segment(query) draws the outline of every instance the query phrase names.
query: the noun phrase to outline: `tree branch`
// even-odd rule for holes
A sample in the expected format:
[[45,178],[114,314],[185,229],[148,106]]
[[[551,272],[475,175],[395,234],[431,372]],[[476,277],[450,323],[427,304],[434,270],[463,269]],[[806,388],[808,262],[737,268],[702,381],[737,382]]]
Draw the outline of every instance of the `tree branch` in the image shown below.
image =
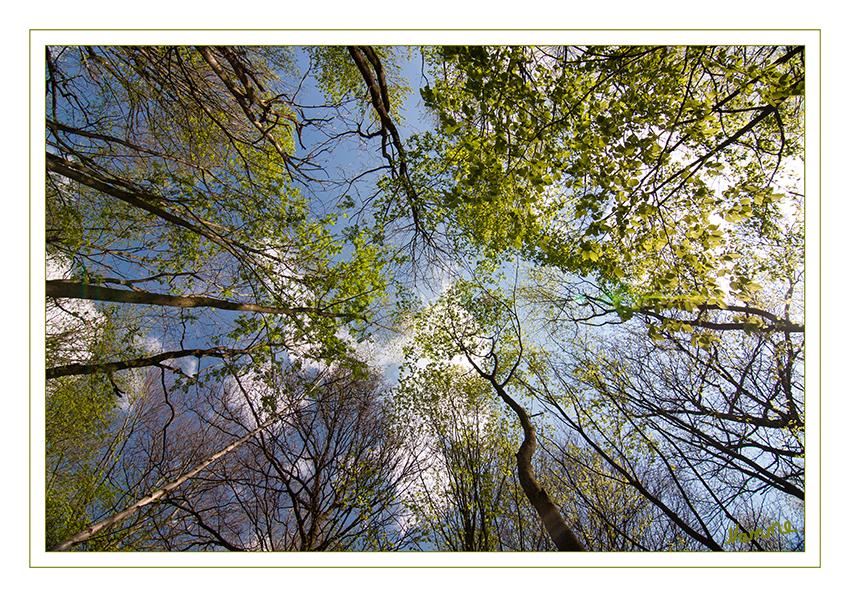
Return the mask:
[[216,347],[204,349],[189,349],[166,352],[151,356],[99,364],[86,364],[76,363],[46,369],[46,379],[53,379],[66,376],[77,375],[87,375],[119,371],[129,369],[155,366],[165,361],[187,357],[201,358],[205,357],[222,358],[243,354],[248,354],[260,347],[255,347],[247,349],[232,349],[224,347]]
[[[372,104],[379,117],[381,123],[382,147],[383,154],[389,163],[393,172],[401,183],[407,197],[416,233],[421,235],[427,241],[430,235],[420,223],[418,197],[411,183],[408,174],[404,148],[398,131],[390,115],[389,94],[380,59],[370,46],[349,46],[348,51],[361,73],[370,94]],[[394,159],[386,150],[386,143],[388,134],[392,139],[392,144],[398,154],[398,171]],[[374,67],[376,73],[373,73],[369,63]],[[368,57],[368,64],[364,54]]]
[[[125,509],[94,524],[89,526],[71,537],[53,546],[49,551],[65,551],[77,544],[87,541],[100,532],[113,526],[131,516],[146,506],[160,500],[218,460],[234,450],[282,418],[285,412],[281,411],[271,417],[261,425],[204,460],[200,465],[180,476],[173,481],[139,500]],[[324,379],[326,372],[318,378],[309,391],[305,392],[302,396],[308,394]]]
[[185,219],[155,205],[163,200],[162,198],[137,190],[126,191],[116,186],[110,181],[99,175],[92,172],[87,173],[82,171],[74,164],[58,156],[46,152],[46,167],[48,171],[56,173],[125,202],[169,222],[185,228],[210,240],[219,245],[239,259],[246,258],[237,249],[248,252],[253,250],[235,241],[229,240],[210,230],[202,228]]
[[225,310],[287,315],[311,314],[332,318],[361,318],[364,316],[330,312],[314,307],[276,307],[245,303],[236,303],[208,297],[196,296],[178,296],[131,290],[123,290],[87,284],[73,280],[46,280],[46,296],[54,298],[65,298],[136,304],[145,304],[184,308],[212,307]]
[[642,308],[638,312],[642,314],[663,321],[675,321],[692,326],[722,331],[729,330],[747,331],[751,326],[744,322],[716,322],[706,321],[701,318],[704,311],[726,311],[746,314],[759,317],[772,323],[760,329],[766,331],[776,331],[792,333],[805,333],[805,326],[780,318],[765,310],[748,306],[724,306],[704,304],[698,306],[700,313],[694,320],[680,320],[667,317],[647,308]]

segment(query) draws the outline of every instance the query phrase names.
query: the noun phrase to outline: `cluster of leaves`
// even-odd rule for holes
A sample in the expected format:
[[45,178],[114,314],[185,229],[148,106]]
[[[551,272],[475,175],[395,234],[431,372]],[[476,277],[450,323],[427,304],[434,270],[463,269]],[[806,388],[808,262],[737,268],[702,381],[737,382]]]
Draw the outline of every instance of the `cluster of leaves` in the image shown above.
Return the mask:
[[516,253],[537,263],[598,279],[613,286],[625,281],[632,291],[630,311],[671,307],[693,312],[698,304],[714,304],[726,296],[721,280],[730,276],[737,299],[748,300],[755,288],[746,274],[731,266],[736,258],[726,234],[732,224],[766,227],[778,217],[782,194],[776,191],[780,175],[802,152],[802,48],[759,48],[631,47],[552,48],[504,47],[440,48],[436,82],[422,91],[424,101],[439,116],[440,136],[435,141],[425,137],[423,159],[438,160],[444,174],[441,189],[447,224],[472,241],[474,251]]

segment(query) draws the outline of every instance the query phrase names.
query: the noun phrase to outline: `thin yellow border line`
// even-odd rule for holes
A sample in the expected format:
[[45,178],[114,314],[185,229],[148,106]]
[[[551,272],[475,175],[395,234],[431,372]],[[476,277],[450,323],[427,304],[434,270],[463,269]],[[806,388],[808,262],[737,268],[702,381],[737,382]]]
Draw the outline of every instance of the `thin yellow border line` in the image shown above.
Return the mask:
[[[68,29],[48,28],[29,28],[28,33],[29,48],[28,65],[29,102],[28,181],[29,192],[28,221],[31,232],[32,223],[32,32],[39,32],[210,32],[407,32],[588,32],[795,32],[817,32],[819,101],[818,106],[818,179],[822,179],[821,157],[822,153],[822,121],[820,117],[822,106],[822,66],[821,62],[822,28],[715,29],[684,28],[680,29],[649,28],[645,29],[514,29],[504,28],[482,29],[416,29],[321,29],[217,29],[141,29],[121,28],[117,29],[83,28]],[[305,565],[233,565],[224,568],[235,568],[371,569],[405,569],[428,568],[451,569],[526,569],[600,568],[645,569],[657,568],[672,569],[732,569],[739,568],[762,569],[802,569],[821,568],[823,547],[822,516],[818,520],[819,536],[818,565],[760,566],[733,565],[713,566],[683,565],[652,565],[644,566],[610,565],[591,566],[571,565],[544,566],[540,565],[510,566],[479,565],[461,566],[431,565],[327,565],[323,566]],[[149,566],[127,565],[70,566],[32,565],[32,446],[30,441],[28,461],[29,499],[28,507],[30,548],[28,555],[29,568],[83,569],[122,568],[222,568],[222,566],[194,565],[153,565]],[[818,314],[822,306],[821,260],[822,246],[820,232],[822,221],[822,194],[818,195],[818,297]],[[32,428],[32,330],[30,325],[28,331],[30,354],[28,361],[29,385],[29,400],[28,411],[30,432]],[[32,242],[28,248],[28,275],[30,300],[28,307],[29,322],[32,321]],[[822,508],[822,457],[818,461],[819,479],[818,509]],[[822,349],[822,318],[818,316],[818,354]],[[357,552],[362,553],[406,553],[419,556],[446,552]],[[820,357],[817,364],[818,380],[822,380],[822,367]],[[819,408],[818,429],[822,430],[823,411]],[[804,360],[804,386],[807,378],[808,360]],[[804,196],[808,198],[806,187],[808,177],[804,171]],[[165,552],[133,552],[135,555],[160,554]],[[775,556],[792,555],[800,552],[776,552]],[[819,383],[818,404],[822,407],[822,393]],[[806,295],[809,287],[804,285],[804,322]],[[822,433],[818,435],[819,454],[822,447]],[[808,213],[804,208],[804,230]],[[804,504],[804,522],[807,517]],[[226,552],[209,552],[207,555]],[[677,552],[682,553],[705,553],[701,552]],[[808,396],[804,393],[804,403]]]

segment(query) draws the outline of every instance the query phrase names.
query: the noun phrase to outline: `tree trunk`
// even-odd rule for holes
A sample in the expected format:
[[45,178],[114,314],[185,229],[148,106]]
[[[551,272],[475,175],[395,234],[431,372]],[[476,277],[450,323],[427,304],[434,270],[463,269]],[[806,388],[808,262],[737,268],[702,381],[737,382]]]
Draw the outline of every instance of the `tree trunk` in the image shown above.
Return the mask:
[[309,313],[327,317],[339,318],[348,317],[349,315],[329,312],[315,307],[275,307],[246,303],[237,303],[209,297],[168,295],[134,290],[125,290],[87,284],[73,280],[46,280],[46,296],[56,298],[66,298],[137,304],[145,304],[184,308],[210,307],[225,310],[290,315]]
[[525,410],[504,391],[503,387],[496,383],[492,376],[485,376],[505,403],[517,414],[524,433],[524,439],[516,455],[518,476],[524,492],[538,513],[548,533],[558,549],[562,551],[588,551],[567,525],[556,505],[537,481],[532,464],[532,459],[536,446],[536,433]]

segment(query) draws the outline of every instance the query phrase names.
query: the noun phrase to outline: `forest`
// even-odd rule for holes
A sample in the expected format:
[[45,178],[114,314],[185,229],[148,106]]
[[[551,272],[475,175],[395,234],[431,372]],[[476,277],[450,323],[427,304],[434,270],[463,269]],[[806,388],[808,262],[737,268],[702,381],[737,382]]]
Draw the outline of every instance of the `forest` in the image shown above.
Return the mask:
[[804,254],[805,46],[162,46],[45,46],[45,537],[46,551],[624,552],[803,551],[805,547]]

